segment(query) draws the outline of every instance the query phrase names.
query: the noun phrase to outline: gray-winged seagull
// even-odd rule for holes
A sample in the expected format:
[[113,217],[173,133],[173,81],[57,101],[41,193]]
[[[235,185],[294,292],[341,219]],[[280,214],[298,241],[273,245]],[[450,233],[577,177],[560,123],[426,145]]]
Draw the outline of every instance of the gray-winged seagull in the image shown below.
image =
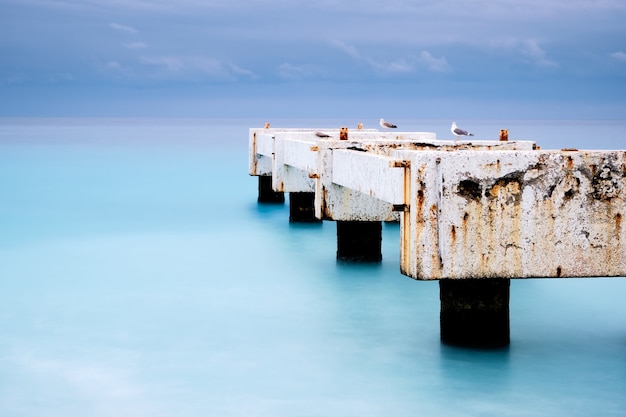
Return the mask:
[[457,141],[458,140],[460,136],[473,136],[473,134],[467,131],[457,127],[456,123],[454,121],[451,126],[451,132],[457,137]]
[[379,123],[382,128],[397,128],[397,126],[391,123],[386,121],[382,118],[381,118]]

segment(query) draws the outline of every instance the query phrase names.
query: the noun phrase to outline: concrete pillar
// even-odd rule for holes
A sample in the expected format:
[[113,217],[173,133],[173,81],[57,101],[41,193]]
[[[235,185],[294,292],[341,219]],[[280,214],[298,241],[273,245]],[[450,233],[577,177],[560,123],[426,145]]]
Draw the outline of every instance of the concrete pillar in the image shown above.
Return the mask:
[[272,176],[258,176],[258,202],[263,203],[284,203],[284,192],[275,192],[272,188]]
[[510,344],[509,308],[510,279],[488,278],[486,279],[444,279],[439,281],[440,289],[441,310],[440,317],[442,342],[453,345],[472,347],[502,347]]
[[382,221],[337,221],[337,260],[348,261],[371,262],[380,262],[382,258],[381,244],[382,240]]
[[315,192],[289,192],[290,216],[289,218],[290,222],[320,222],[322,220],[315,217]]

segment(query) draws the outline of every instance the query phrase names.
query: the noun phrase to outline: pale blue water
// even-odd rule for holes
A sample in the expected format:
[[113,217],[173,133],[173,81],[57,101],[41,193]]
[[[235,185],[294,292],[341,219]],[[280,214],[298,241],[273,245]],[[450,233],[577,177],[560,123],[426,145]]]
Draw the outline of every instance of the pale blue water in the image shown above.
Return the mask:
[[[335,224],[301,225],[288,223],[288,205],[257,205],[257,179],[247,175],[247,128],[261,126],[265,120],[18,120],[0,119],[0,416],[178,416],[275,416],[625,416],[626,410],[626,279],[513,280],[511,287],[511,346],[504,350],[481,351],[442,346],[439,340],[439,292],[437,282],[417,282],[399,274],[398,225],[385,225],[383,232],[383,261],[380,265],[336,264]],[[536,139],[543,148],[623,148],[624,121],[577,122],[543,121],[456,121],[482,138],[496,138],[500,128],[509,128],[511,139]],[[393,120],[406,130],[435,131],[440,138],[450,138],[448,121]],[[274,127],[354,125],[356,121],[288,120],[271,122]]]

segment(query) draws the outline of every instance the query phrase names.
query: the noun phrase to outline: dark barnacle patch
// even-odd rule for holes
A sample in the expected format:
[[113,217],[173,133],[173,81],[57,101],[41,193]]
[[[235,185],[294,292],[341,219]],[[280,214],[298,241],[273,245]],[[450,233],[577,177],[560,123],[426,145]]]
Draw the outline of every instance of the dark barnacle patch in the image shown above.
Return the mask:
[[521,186],[522,185],[525,173],[524,171],[514,171],[498,179],[497,179],[495,184],[500,186],[501,187],[505,187],[510,183],[514,183],[514,182],[520,185]]
[[486,194],[492,198],[501,198],[506,196],[506,203],[518,203],[521,201],[522,189],[524,182],[524,177],[525,173],[522,171],[515,171],[497,179],[496,180],[493,185],[486,190]]
[[619,196],[621,192],[621,184],[623,173],[619,171],[614,167],[610,165],[605,165],[596,169],[592,178],[592,187],[593,189],[592,194],[595,199],[600,200],[611,200],[611,199]]
[[564,197],[563,195],[564,200],[571,200],[576,194],[580,186],[580,179],[576,177],[573,177],[573,181],[576,183],[570,188],[564,192]]
[[474,180],[466,179],[468,180],[463,180],[458,183],[457,193],[461,196],[470,200],[480,200],[482,196],[482,192],[480,183]]

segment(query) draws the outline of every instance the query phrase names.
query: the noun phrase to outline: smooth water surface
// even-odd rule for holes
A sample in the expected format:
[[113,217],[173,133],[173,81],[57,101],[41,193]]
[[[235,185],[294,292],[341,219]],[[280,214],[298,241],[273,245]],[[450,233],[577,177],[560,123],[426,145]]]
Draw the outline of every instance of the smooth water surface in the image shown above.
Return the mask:
[[[386,223],[383,230],[383,263],[370,265],[335,262],[335,224],[289,224],[288,205],[258,205],[256,179],[247,175],[247,128],[263,125],[257,120],[3,120],[0,127],[0,416],[175,416],[179,417],[214,416],[624,416],[626,400],[626,279],[513,280],[511,286],[511,346],[501,350],[473,350],[443,346],[439,340],[439,290],[436,282],[417,282],[399,274],[399,226]],[[470,121],[478,138],[495,138],[500,128],[509,128],[511,139],[535,139],[545,148],[620,148],[624,122]],[[403,121],[408,130],[436,131],[441,139],[450,138],[447,121]],[[281,121],[287,126],[330,126],[337,121],[291,121]]]

